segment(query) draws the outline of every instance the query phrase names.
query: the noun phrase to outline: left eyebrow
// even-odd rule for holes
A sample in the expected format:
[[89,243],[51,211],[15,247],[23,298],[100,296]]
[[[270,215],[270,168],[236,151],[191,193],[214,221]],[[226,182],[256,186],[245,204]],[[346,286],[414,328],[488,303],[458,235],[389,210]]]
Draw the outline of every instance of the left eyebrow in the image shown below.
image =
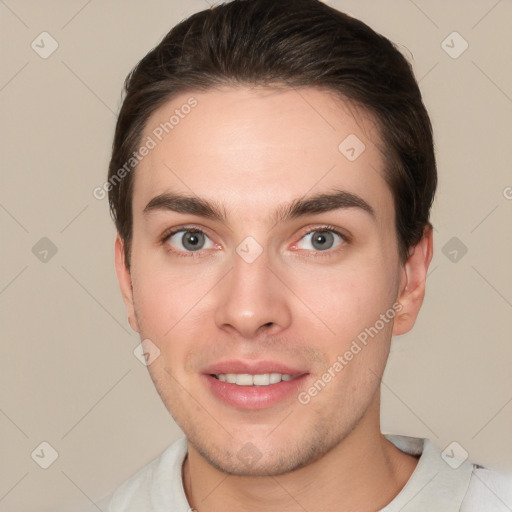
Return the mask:
[[[307,199],[297,198],[290,203],[279,207],[271,217],[275,224],[309,215],[342,209],[355,208],[367,213],[375,220],[375,211],[364,199],[357,195],[343,190],[336,190],[329,193],[320,193]],[[166,192],[153,197],[142,211],[145,216],[153,211],[172,211],[185,214],[190,214],[219,221],[225,224],[227,223],[227,215],[225,210],[219,203],[196,197],[170,192]]]
[[299,198],[293,201],[288,205],[278,208],[272,219],[277,223],[313,214],[327,212],[341,209],[356,208],[369,214],[375,220],[376,217],[375,212],[371,205],[358,195],[342,190],[336,190],[330,193],[320,193],[308,199]]

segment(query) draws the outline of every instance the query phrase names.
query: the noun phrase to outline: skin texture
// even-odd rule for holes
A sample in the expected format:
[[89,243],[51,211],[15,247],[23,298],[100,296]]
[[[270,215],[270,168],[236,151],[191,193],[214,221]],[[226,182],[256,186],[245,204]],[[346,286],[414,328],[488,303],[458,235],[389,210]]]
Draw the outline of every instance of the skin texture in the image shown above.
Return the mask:
[[[425,280],[432,253],[432,233],[429,229],[403,266],[399,262],[393,198],[383,176],[383,163],[378,132],[369,113],[313,87],[299,90],[237,87],[182,94],[172,99],[149,118],[143,138],[193,96],[198,105],[142,160],[135,171],[133,233],[130,271],[125,267],[122,239],[116,238],[116,268],[131,327],[158,347],[161,355],[147,367],[162,400],[189,440],[189,451],[183,469],[185,491],[191,506],[198,512],[228,510],[340,510],[363,511],[378,510],[391,501],[405,485],[418,460],[399,451],[380,434],[380,382],[389,352],[391,337],[411,330],[423,301]],[[297,394],[273,407],[246,411],[223,403],[204,386],[201,375],[205,366],[225,359],[274,360],[309,372]],[[336,188],[359,195],[375,210],[375,217],[356,207],[320,213],[275,224],[272,215],[278,206]],[[305,406],[296,397],[319,379],[365,328],[372,326],[396,302],[401,311]],[[188,214],[165,211],[142,212],[151,198],[168,190],[215,201],[226,211],[227,223]],[[190,251],[182,242],[183,231],[164,243],[160,240],[168,228],[195,227],[207,233],[202,251]],[[335,234],[327,251],[316,248],[307,232],[330,224],[349,237],[345,241]],[[338,149],[339,143],[354,133],[367,147],[355,161],[349,161]],[[254,238],[264,251],[253,263],[246,263],[235,250],[248,235]],[[249,443],[257,449],[258,459],[250,464],[236,455]]]

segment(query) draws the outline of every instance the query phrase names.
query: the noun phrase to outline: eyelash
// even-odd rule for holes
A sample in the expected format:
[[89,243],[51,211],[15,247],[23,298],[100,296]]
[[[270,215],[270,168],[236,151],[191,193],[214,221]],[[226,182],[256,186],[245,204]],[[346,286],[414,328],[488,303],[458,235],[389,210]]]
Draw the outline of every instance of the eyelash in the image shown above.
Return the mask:
[[[201,233],[208,236],[206,232],[198,228],[189,226],[183,226],[178,228],[174,228],[165,232],[160,239],[160,243],[165,246],[165,250],[173,255],[180,257],[204,257],[199,254],[203,251],[178,251],[174,249],[168,244],[166,242],[175,234],[180,232]],[[340,232],[336,227],[329,225],[323,225],[312,229],[304,233],[299,240],[301,240],[308,235],[315,232],[331,232],[337,235],[342,239],[344,243],[336,249],[323,251],[310,251],[314,253],[314,257],[325,257],[337,252],[342,249],[345,244],[350,243],[350,239],[347,235]]]

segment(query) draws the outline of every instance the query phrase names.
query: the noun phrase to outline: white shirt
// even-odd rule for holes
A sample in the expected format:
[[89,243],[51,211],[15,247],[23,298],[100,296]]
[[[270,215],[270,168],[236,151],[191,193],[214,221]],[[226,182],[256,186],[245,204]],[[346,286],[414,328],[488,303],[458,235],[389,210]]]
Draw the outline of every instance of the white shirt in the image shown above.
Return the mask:
[[[418,463],[408,482],[396,497],[378,512],[512,512],[512,475],[506,475],[472,463],[468,460],[462,461],[451,460],[451,466],[442,458],[440,450],[428,439],[424,439],[398,435],[384,434],[384,436],[402,451],[414,455],[420,455]],[[108,508],[108,512],[191,512],[192,510],[186,498],[182,481],[182,466],[189,445],[184,437],[177,440],[160,455],[122,484],[113,495]]]

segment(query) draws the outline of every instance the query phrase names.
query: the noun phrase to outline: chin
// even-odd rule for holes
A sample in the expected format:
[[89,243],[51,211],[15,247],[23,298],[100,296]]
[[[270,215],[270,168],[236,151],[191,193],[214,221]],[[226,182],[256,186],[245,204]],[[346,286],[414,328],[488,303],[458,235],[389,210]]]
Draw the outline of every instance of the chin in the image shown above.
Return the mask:
[[241,435],[234,437],[221,435],[222,441],[214,441],[215,437],[208,433],[190,432],[187,437],[189,443],[211,466],[224,473],[241,477],[268,476],[277,476],[292,472],[310,464],[321,458],[339,442],[332,433],[318,432],[313,436],[308,428],[303,434],[300,440],[287,436],[277,437],[271,440],[268,433],[259,437],[251,436],[252,441],[245,441]]

